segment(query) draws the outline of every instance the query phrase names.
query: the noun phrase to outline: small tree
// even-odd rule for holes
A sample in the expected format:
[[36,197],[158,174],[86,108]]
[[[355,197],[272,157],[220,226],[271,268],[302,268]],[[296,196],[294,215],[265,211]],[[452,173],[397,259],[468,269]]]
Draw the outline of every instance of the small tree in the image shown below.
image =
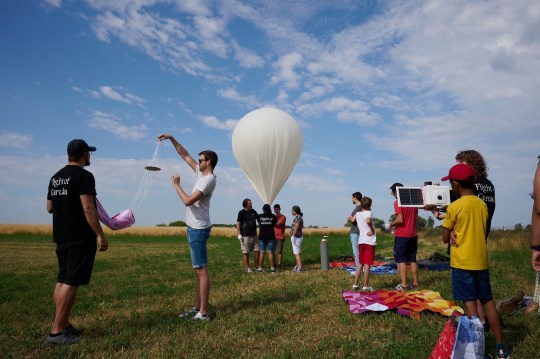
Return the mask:
[[384,220],[376,218],[371,219],[373,220],[374,227],[377,229],[377,228],[383,230],[385,229],[385,224]]
[[417,216],[417,230],[421,230],[425,229],[427,224],[427,220],[420,216]]
[[169,223],[169,226],[172,227],[185,227],[187,226],[185,222],[180,220],[179,220],[177,221],[176,221]]
[[514,228],[515,231],[522,231],[523,229],[523,227],[521,223],[519,223],[515,225]]
[[427,220],[426,228],[429,229],[435,228],[434,227],[434,220],[430,215]]

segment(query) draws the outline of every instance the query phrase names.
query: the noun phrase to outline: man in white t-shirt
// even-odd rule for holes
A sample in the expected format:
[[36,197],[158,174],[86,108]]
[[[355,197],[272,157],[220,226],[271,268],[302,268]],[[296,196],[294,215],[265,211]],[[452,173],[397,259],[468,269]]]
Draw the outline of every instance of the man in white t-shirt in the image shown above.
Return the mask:
[[218,156],[214,151],[206,150],[199,153],[198,163],[194,160],[184,147],[172,136],[168,134],[159,134],[158,141],[169,139],[180,156],[197,174],[197,179],[190,195],[186,193],[180,184],[180,176],[176,173],[171,178],[174,187],[187,209],[186,213],[187,237],[190,249],[192,264],[196,277],[196,302],[193,308],[178,316],[184,318],[193,315],[192,320],[210,320],[208,313],[208,307],[210,287],[207,258],[207,241],[210,235],[212,225],[209,216],[210,201],[216,184],[216,176],[212,173],[218,161]]

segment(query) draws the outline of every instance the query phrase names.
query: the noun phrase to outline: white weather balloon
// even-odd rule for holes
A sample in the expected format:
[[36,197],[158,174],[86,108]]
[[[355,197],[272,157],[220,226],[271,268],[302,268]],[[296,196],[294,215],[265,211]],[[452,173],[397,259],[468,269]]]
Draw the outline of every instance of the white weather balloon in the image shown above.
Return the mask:
[[299,159],[303,146],[303,136],[299,125],[288,113],[276,108],[260,108],[245,115],[237,124],[232,135],[232,148],[237,161],[264,203],[271,204],[287,180]]

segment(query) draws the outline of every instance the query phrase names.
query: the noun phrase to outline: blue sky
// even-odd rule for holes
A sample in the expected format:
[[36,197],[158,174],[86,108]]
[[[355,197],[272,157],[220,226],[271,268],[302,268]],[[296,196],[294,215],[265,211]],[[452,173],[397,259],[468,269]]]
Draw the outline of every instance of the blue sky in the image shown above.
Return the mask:
[[[45,208],[47,184],[52,174],[66,163],[66,145],[72,138],[82,138],[98,148],[88,169],[96,176],[98,197],[111,215],[131,206],[156,148],[158,133],[171,133],[195,156],[202,149],[213,149],[219,154],[218,183],[212,202],[211,217],[214,223],[234,223],[243,198],[251,198],[257,211],[264,205],[239,167],[232,152],[231,135],[238,120],[254,109],[273,105],[291,114],[301,124],[305,148],[294,170],[276,200],[288,215],[293,204],[301,206],[306,225],[342,226],[353,207],[350,198],[356,190],[372,198],[374,216],[387,221],[392,212],[393,199],[388,188],[395,181],[414,187],[445,176],[459,150],[476,149],[485,156],[496,191],[497,207],[493,221],[495,227],[530,224],[532,179],[540,149],[540,129],[538,97],[540,88],[540,4],[535,1],[347,1],[214,1],[106,0],[84,1],[60,0],[27,1],[7,0],[0,2],[0,218],[2,223],[51,223]],[[160,172],[152,173],[148,197],[134,209],[138,226],[185,220],[185,210],[170,184],[170,174],[181,173],[185,187],[190,189],[195,178],[168,143],[158,148]]]

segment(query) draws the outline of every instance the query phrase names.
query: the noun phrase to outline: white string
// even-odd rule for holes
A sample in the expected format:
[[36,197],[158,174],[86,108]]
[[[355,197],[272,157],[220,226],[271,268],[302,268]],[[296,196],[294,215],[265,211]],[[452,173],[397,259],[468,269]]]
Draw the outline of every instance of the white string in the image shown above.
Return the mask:
[[[145,170],[144,174],[141,181],[139,188],[131,205],[132,210],[140,206],[147,196],[152,183],[152,177],[153,171]],[[159,168],[159,150],[160,142],[158,141],[157,145],[151,160],[151,166]]]
[[[163,157],[165,164],[166,162],[168,176],[170,176],[167,178],[172,178],[172,175],[171,170],[169,164],[169,162],[165,160],[165,146],[163,152]],[[176,190],[174,190],[175,196],[174,196],[176,200],[177,205],[181,208],[183,207],[183,203],[180,203],[180,200],[178,195],[176,192]]]

